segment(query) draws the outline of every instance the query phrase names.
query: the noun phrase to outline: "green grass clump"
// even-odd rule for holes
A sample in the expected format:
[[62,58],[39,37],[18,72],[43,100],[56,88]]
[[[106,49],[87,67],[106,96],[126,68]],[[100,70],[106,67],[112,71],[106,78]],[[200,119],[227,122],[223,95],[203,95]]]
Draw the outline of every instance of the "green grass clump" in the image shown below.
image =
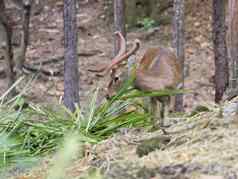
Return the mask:
[[[117,131],[122,127],[144,127],[150,125],[150,119],[151,115],[143,108],[145,107],[135,101],[135,97],[173,95],[180,93],[182,93],[181,90],[171,90],[152,92],[148,93],[135,90],[132,86],[134,79],[133,74],[130,79],[125,82],[123,86],[116,95],[109,100],[101,102],[100,106],[96,104],[99,88],[96,88],[91,94],[90,101],[88,105],[81,108],[76,106],[76,111],[72,113],[62,105],[54,106],[44,106],[33,104],[27,104],[22,96],[20,95],[4,103],[2,102],[0,106],[0,168],[8,166],[12,164],[30,162],[36,157],[49,154],[55,151],[62,145],[63,138],[70,133],[77,135],[77,141],[81,143],[96,143],[108,137]],[[135,110],[126,110],[131,106]]]

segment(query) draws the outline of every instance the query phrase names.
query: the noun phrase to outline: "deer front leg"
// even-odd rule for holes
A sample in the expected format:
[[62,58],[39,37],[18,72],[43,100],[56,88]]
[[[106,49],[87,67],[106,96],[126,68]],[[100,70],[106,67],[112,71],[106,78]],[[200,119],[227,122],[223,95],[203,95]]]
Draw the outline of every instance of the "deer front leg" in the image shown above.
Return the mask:
[[174,96],[170,96],[169,103],[168,113],[170,113],[174,111],[175,101],[176,97]]
[[161,129],[164,134],[168,134],[167,133],[164,128],[165,128],[164,121],[164,120],[168,114],[169,107],[168,102],[169,104],[170,98],[168,97],[161,98],[153,97],[151,99],[151,109],[152,117],[153,129]]

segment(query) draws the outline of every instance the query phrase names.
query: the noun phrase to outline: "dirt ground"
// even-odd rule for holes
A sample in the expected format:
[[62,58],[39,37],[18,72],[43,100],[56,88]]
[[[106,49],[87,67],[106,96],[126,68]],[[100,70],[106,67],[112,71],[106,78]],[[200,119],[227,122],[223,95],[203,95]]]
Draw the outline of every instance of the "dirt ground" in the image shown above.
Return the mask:
[[[43,11],[39,14],[32,17],[30,27],[30,44],[27,51],[27,63],[35,63],[47,60],[57,59],[57,61],[41,67],[51,71],[58,71],[61,73],[55,77],[50,77],[40,76],[31,86],[27,92],[30,99],[36,102],[58,102],[63,93],[63,55],[64,51],[63,44],[63,1],[49,0],[45,5]],[[188,76],[186,77],[185,84],[186,89],[191,89],[193,93],[184,95],[185,102],[184,105],[187,112],[197,104],[212,101],[214,94],[214,86],[212,82],[212,76],[214,72],[213,54],[212,50],[211,31],[211,1],[198,1],[188,0],[186,6],[186,36],[185,47],[186,59],[185,63]],[[102,63],[106,63],[112,58],[113,42],[113,30],[112,23],[108,23],[105,19],[104,9],[102,0],[94,3],[82,3],[77,15],[78,29],[79,34],[78,39],[79,66],[80,76],[80,90],[81,103],[83,104],[90,90],[95,86],[105,82],[108,78],[98,78],[92,73],[87,71],[88,67],[93,65],[98,62]],[[128,33],[128,41],[129,45],[136,37],[142,41],[142,47],[137,56],[140,57],[144,52],[146,48],[160,46],[171,47],[171,25],[166,26],[159,26],[159,30],[151,33],[141,30],[135,30]],[[9,11],[17,25],[14,27],[16,39],[19,41],[19,33],[17,30],[21,28],[20,23],[19,12],[13,6]],[[1,94],[5,89],[5,78],[0,78]]]

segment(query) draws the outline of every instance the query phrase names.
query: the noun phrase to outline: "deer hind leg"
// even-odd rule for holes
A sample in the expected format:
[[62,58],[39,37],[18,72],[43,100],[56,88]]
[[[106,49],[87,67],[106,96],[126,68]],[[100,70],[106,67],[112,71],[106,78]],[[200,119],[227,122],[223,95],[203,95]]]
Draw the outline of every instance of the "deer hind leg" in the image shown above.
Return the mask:
[[168,113],[170,113],[174,111],[175,102],[176,98],[175,96],[170,96],[169,103]]
[[157,97],[152,97],[151,100],[151,110],[152,118],[153,128],[155,129],[159,128],[164,132],[162,133],[166,134],[168,133],[163,129],[166,127],[164,123],[165,118],[168,116],[169,110],[169,106],[170,98],[168,97],[159,98]]

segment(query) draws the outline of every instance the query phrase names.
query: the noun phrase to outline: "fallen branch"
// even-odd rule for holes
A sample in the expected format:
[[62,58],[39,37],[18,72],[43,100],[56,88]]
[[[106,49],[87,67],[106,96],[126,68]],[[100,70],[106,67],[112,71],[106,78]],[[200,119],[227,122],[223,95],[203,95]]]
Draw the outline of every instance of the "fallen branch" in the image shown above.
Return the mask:
[[89,57],[94,56],[100,53],[104,53],[100,50],[96,49],[96,50],[85,51],[83,52],[79,52],[78,55],[79,56]]
[[[41,61],[33,62],[28,64],[24,64],[23,67],[23,69],[24,73],[28,74],[29,72],[38,73],[38,72],[44,75],[49,76],[58,76],[63,75],[63,69],[51,70],[43,68],[42,67],[43,65],[47,65],[52,63],[56,63],[62,61],[63,63],[64,57],[62,56],[58,56],[60,57],[56,57],[49,59]],[[102,51],[95,49],[97,50],[93,50],[81,52],[78,53],[78,56],[81,56],[88,57],[96,55],[100,53],[102,53]],[[6,74],[4,68],[1,68],[0,71],[0,78],[5,78],[6,76]]]
[[[46,76],[58,76],[63,75],[63,70],[61,69],[57,70],[53,70],[45,69],[39,66],[33,66],[29,64],[24,64],[23,67],[23,71],[25,74],[34,73],[40,73]],[[6,73],[4,68],[0,68],[0,79],[2,79],[6,78]]]
[[[28,72],[29,74],[29,71],[35,73],[41,73],[47,76],[59,76],[63,74],[62,72],[64,71],[61,69],[55,70],[51,70],[42,68],[42,66],[33,66],[28,64],[24,64],[23,68],[24,68],[25,73],[27,73],[28,70]],[[25,71],[26,69],[27,71]]]
[[[34,62],[30,64],[33,65],[45,65],[53,63],[56,63],[60,61],[63,61],[64,57],[65,56],[58,56],[60,57],[56,57],[42,61]],[[103,52],[99,50],[91,50],[89,51],[79,52],[78,55],[79,56],[89,57],[97,55],[98,54]]]

